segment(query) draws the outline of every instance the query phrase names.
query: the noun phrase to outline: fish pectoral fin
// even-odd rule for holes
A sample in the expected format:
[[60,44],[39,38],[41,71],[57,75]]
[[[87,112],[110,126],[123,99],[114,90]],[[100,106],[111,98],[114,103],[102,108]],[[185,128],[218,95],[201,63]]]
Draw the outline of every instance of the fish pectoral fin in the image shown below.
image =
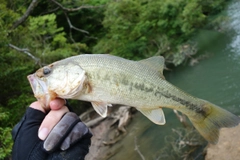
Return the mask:
[[149,110],[151,109],[140,109],[138,108],[139,111],[149,119],[156,124],[160,125],[164,125],[166,123],[164,113],[162,109],[161,108],[155,109]]
[[112,106],[112,105],[105,102],[91,102],[92,105],[96,112],[103,117],[106,117],[107,116],[108,106]]

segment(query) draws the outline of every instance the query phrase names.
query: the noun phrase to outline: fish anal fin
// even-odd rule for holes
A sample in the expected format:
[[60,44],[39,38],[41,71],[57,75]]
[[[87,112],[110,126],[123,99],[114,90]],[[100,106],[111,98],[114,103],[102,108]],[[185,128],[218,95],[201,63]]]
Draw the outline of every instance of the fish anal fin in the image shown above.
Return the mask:
[[160,125],[164,125],[166,123],[164,113],[162,109],[163,108],[151,109],[142,109],[142,108],[140,109],[138,108],[139,111],[154,123]]
[[155,56],[153,57],[152,57],[145,59],[139,61],[139,62],[144,64],[153,69],[154,70],[158,70],[156,71],[160,72],[161,77],[164,78],[163,73],[163,72],[165,65],[165,61],[164,57],[160,56]]
[[92,105],[96,112],[103,117],[106,117],[107,115],[108,110],[108,106],[112,106],[112,105],[105,102],[91,102]]

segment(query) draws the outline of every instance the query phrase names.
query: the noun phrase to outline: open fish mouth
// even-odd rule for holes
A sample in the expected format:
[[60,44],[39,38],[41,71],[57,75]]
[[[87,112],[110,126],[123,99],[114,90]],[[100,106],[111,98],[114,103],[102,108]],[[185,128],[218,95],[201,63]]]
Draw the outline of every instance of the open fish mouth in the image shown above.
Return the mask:
[[29,75],[28,74],[27,78],[30,83],[32,90],[34,93],[35,96],[35,92],[37,83],[36,79],[35,79],[33,74]]
[[49,103],[45,100],[49,98],[45,97],[49,94],[48,91],[47,87],[44,81],[38,80],[35,75],[36,74],[32,74],[27,76],[28,80],[29,81],[33,92],[35,97],[39,100],[45,104]]

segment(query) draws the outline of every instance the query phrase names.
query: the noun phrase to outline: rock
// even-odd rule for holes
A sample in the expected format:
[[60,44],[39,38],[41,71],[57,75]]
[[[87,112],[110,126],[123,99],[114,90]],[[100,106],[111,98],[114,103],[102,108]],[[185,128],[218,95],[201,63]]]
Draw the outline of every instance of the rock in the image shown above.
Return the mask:
[[109,108],[109,113],[107,117],[105,118],[100,117],[97,114],[94,110],[90,110],[86,113],[80,116],[81,118],[90,129],[93,134],[92,140],[91,138],[92,143],[89,150],[89,153],[86,155],[85,160],[103,160],[108,159],[112,156],[116,154],[122,147],[122,145],[118,142],[122,140],[125,136],[127,134],[127,130],[125,128],[129,123],[131,119],[131,117],[134,112],[133,108],[126,106],[122,106],[118,107],[115,107]]
[[227,160],[225,159],[232,160],[238,160],[240,156],[240,125],[236,126],[238,127],[230,128],[224,128],[220,130],[220,136],[219,141],[216,145],[210,144],[207,147],[207,151],[206,155],[205,160]]

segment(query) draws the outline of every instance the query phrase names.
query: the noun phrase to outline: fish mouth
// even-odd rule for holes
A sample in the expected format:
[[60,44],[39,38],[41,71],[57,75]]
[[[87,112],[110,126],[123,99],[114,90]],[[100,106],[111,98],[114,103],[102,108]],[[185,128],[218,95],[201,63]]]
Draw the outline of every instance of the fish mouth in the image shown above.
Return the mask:
[[48,106],[50,97],[49,96],[48,90],[46,85],[44,81],[38,80],[35,74],[30,74],[32,75],[28,75],[27,78],[30,84],[35,97],[36,97],[38,101],[39,101],[46,106]]
[[33,92],[35,94],[33,95],[38,95],[40,90],[44,91],[42,90],[45,88],[43,84],[39,83],[40,82],[36,79],[35,74],[30,74],[32,75],[28,75],[27,77],[30,84]]
[[36,81],[33,74],[29,75],[28,74],[27,78],[31,86],[32,90],[35,96],[36,84],[37,82]]

